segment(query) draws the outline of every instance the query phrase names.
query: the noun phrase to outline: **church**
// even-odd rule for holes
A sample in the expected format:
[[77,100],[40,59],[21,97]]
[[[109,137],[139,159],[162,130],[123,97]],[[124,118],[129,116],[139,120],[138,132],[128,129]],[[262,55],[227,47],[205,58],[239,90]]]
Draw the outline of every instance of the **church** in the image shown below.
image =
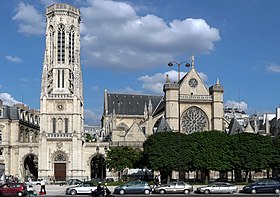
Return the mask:
[[[67,4],[54,4],[46,8],[46,45],[42,70],[40,105],[40,111],[33,110],[23,105],[10,107],[3,105],[0,101],[0,132],[1,136],[0,153],[0,164],[5,167],[0,169],[7,175],[14,176],[24,181],[29,177],[36,179],[41,178],[51,181],[64,181],[70,178],[78,178],[85,181],[94,178],[118,177],[116,172],[109,172],[106,168],[106,151],[114,146],[129,146],[141,149],[143,143],[149,135],[158,132],[179,132],[188,134],[200,131],[216,130],[224,131],[226,126],[223,109],[223,97],[224,89],[218,80],[215,84],[208,88],[203,81],[196,70],[194,57],[191,58],[187,75],[175,82],[171,82],[168,75],[166,78],[162,95],[157,95],[114,93],[107,90],[104,91],[104,110],[101,121],[100,139],[94,142],[85,141],[84,124],[84,111],[83,84],[80,57],[80,9]],[[174,66],[182,66],[173,61]]]

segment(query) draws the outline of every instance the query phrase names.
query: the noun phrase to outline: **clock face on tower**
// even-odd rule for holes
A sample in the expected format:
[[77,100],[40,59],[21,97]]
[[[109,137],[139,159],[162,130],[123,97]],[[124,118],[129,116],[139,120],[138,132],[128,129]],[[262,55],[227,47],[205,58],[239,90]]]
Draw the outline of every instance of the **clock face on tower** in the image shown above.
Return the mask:
[[194,78],[191,78],[189,81],[189,86],[192,87],[196,87],[198,85],[198,81]]

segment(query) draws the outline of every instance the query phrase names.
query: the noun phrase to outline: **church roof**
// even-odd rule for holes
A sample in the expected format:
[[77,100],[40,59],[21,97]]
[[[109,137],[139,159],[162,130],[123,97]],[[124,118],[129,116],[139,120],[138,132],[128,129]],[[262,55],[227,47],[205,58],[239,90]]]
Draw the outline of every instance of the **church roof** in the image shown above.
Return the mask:
[[113,113],[113,110],[115,110],[115,114],[124,115],[143,115],[145,106],[146,104],[148,107],[149,101],[150,99],[151,101],[153,111],[156,109],[163,96],[148,95],[134,94],[111,93],[107,94],[108,104],[108,112],[109,114]]
[[243,132],[243,128],[242,127],[235,118],[232,118],[229,125],[228,129],[229,129],[228,133],[231,135],[233,134],[237,134]]
[[159,125],[156,131],[157,132],[168,132],[172,131],[169,125],[164,117],[162,117]]

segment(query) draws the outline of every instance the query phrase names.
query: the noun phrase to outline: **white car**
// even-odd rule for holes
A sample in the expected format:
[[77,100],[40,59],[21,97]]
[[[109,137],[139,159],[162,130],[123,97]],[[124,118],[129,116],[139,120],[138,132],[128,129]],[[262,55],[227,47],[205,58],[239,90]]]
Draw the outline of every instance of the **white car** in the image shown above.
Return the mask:
[[28,185],[41,185],[41,179],[37,179],[39,180],[32,180],[28,182],[24,182]]
[[206,186],[198,187],[195,193],[202,193],[206,194],[213,193],[228,193],[232,194],[237,192],[238,190],[237,186],[234,185],[226,182],[215,182]]
[[96,188],[97,190],[97,186],[95,185],[91,182],[84,182],[77,186],[72,186],[67,188],[65,192],[66,195],[70,195],[83,194],[89,194],[87,195],[91,194],[91,192],[95,190]]

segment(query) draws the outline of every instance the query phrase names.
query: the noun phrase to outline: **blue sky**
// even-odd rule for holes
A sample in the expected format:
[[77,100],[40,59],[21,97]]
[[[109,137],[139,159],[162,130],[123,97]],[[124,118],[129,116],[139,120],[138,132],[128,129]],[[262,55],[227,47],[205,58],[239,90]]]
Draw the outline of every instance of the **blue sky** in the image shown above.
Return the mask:
[[[250,114],[258,112],[274,112],[280,103],[280,93],[279,89],[280,77],[280,1],[275,0],[141,0],[110,1],[106,0],[72,0],[66,1],[44,0],[37,1],[31,0],[0,0],[0,23],[1,27],[0,46],[0,97],[8,106],[21,101],[32,108],[39,109],[39,105],[42,68],[45,45],[45,7],[54,3],[68,3],[80,8],[82,20],[81,29],[81,58],[84,84],[85,120],[87,124],[98,125],[103,111],[103,103],[104,89],[113,92],[153,94],[162,94],[162,88],[167,72],[174,81],[177,77],[177,68],[170,69],[166,64],[171,60],[180,61],[189,61],[190,55],[195,55],[195,68],[208,86],[213,85],[218,77],[224,88],[224,104],[230,107],[239,106]],[[182,72],[187,72],[188,68],[182,68]]]

